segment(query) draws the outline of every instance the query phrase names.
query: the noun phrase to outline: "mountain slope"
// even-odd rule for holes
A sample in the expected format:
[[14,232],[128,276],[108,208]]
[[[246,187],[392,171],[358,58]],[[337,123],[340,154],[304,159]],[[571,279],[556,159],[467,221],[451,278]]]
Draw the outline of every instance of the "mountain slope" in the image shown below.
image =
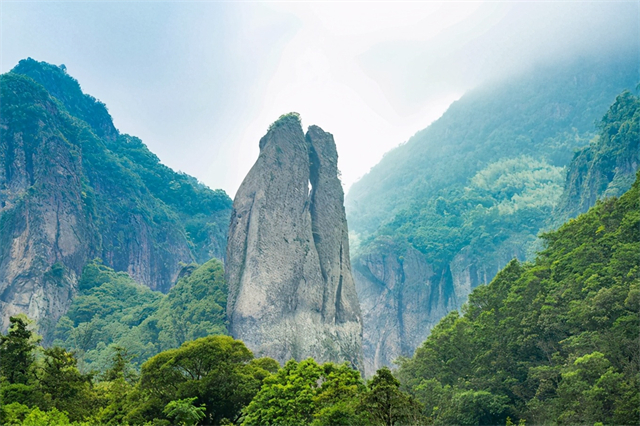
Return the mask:
[[636,424],[640,414],[640,351],[638,345],[640,330],[640,172],[632,188],[619,199],[613,198],[600,202],[589,211],[543,237],[547,246],[537,257],[534,263],[521,264],[514,260],[490,283],[474,290],[461,316],[454,311],[441,321],[411,359],[402,360],[399,375],[404,385],[424,402],[425,414],[435,424],[499,424],[505,422],[507,416],[533,424]]
[[104,105],[81,92],[79,84],[61,68],[29,59],[20,62],[13,72],[1,76],[0,207],[0,329],[7,326],[9,316],[22,312],[39,321],[45,331],[64,313],[77,289],[77,283],[85,263],[97,257],[118,271],[126,271],[138,282],[156,290],[167,292],[175,281],[182,262],[205,261],[214,256],[223,259],[231,200],[223,191],[212,191],[189,176],[174,172],[159,163],[158,159],[137,139],[117,132]]
[[608,59],[600,61],[587,58],[577,62],[540,67],[527,74],[486,85],[470,92],[452,104],[442,117],[425,129],[419,132],[403,145],[391,151],[359,181],[354,184],[347,195],[345,202],[351,230],[362,235],[371,234],[383,223],[391,219],[415,199],[427,197],[440,189],[450,187],[452,183],[466,184],[466,180],[495,160],[526,155],[539,158],[554,166],[564,166],[571,160],[574,149],[583,147],[594,133],[593,122],[599,121],[616,96],[624,90],[635,87],[638,80],[638,57],[622,57],[615,61]]
[[350,191],[346,203],[349,223],[358,244],[353,260],[355,279],[363,311],[365,363],[370,373],[401,355],[408,357],[445,313],[462,305],[473,288],[489,281],[514,257],[522,260],[532,258],[538,246],[537,233],[548,225],[548,220],[563,192],[564,168],[569,162],[575,149],[585,147],[597,131],[593,122],[599,121],[618,93],[638,82],[637,58],[623,58],[616,62],[585,61],[546,67],[504,82],[479,88],[460,99],[436,122],[390,153]]

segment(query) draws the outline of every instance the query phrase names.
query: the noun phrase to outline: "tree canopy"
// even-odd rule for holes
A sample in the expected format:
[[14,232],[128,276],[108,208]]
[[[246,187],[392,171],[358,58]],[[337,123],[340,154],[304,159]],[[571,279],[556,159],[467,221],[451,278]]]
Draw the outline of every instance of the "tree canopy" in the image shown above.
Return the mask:
[[640,348],[637,343],[640,332],[640,257],[640,182],[637,178],[631,190],[618,199],[614,198],[600,202],[587,213],[543,236],[546,246],[533,263],[521,264],[515,259],[488,284],[475,288],[461,314],[454,311],[442,320],[412,358],[402,360],[399,375],[403,384],[425,407],[424,415],[435,424],[489,424],[504,423],[508,417],[534,424],[585,424],[589,423],[634,424],[640,416]]

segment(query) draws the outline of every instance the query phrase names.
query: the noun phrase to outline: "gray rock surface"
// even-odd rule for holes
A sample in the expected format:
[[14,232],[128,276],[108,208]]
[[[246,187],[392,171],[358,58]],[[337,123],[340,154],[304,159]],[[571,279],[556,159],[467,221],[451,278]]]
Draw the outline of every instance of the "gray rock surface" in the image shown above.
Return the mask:
[[400,247],[390,240],[378,239],[368,252],[358,254],[354,259],[353,274],[362,311],[363,325],[363,351],[365,376],[370,377],[382,366],[394,367],[394,361],[401,356],[410,357],[428,336],[435,325],[452,310],[460,309],[467,300],[472,289],[481,284],[487,283],[514,257],[523,258],[523,253],[518,252],[516,247],[508,245],[489,262],[475,257],[466,250],[459,252],[446,267],[435,267],[428,262],[423,254],[411,247]]
[[[0,146],[0,235],[0,329],[7,329],[10,316],[23,313],[38,321],[40,331],[46,335],[60,316],[64,314],[77,290],[77,284],[85,264],[95,258],[102,258],[107,265],[128,273],[137,281],[155,290],[169,291],[181,267],[180,262],[193,262],[193,257],[184,234],[174,222],[154,223],[147,211],[136,211],[134,203],[157,202],[144,193],[128,193],[132,183],[114,180],[110,176],[89,170],[71,141],[75,143],[69,116],[59,109],[55,102],[44,94],[33,103],[46,113],[47,121],[40,126],[30,125],[25,132],[10,116],[2,117],[3,137]],[[105,207],[120,202],[120,197],[130,199],[132,205],[127,215],[115,215]],[[32,82],[17,80],[8,84],[6,89],[30,91]],[[101,144],[93,135],[87,139],[96,145]]]
[[311,126],[305,138],[297,115],[288,115],[275,122],[260,142],[260,155],[239,189],[235,197],[227,244],[226,275],[229,291],[227,307],[231,334],[242,341],[259,356],[270,356],[282,363],[292,358],[299,360],[312,357],[319,362],[350,362],[354,367],[362,369],[362,328],[360,309],[350,268],[347,224],[343,204],[344,195],[338,175],[336,147],[332,136],[316,126]]
[[[117,132],[104,105],[81,91],[79,84],[61,68],[29,59],[23,61],[10,73],[1,75],[2,100],[0,118],[0,331],[6,330],[11,315],[23,313],[38,321],[40,331],[47,339],[58,318],[65,313],[74,295],[85,264],[98,257],[111,268],[129,273],[133,279],[155,290],[166,292],[174,285],[183,263],[203,262],[214,256],[223,257],[226,250],[226,234],[231,201],[227,196],[201,187],[196,180],[174,172],[165,166],[137,139]],[[171,185],[192,188],[190,199],[173,194]],[[219,212],[208,208],[217,198],[222,199]],[[192,205],[203,198],[214,201],[203,206]]]

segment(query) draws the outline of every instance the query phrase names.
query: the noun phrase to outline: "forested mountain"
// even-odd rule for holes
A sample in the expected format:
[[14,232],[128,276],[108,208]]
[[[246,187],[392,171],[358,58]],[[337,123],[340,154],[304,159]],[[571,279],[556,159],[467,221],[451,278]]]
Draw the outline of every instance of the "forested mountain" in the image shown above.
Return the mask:
[[11,72],[1,76],[0,208],[0,317],[3,329],[7,328],[9,316],[22,312],[39,321],[44,331],[50,331],[53,324],[65,312],[78,289],[78,282],[87,263],[96,258],[117,271],[126,271],[135,281],[152,289],[167,292],[175,282],[181,267],[180,263],[204,262],[213,257],[224,258],[231,201],[223,191],[209,189],[190,176],[176,172],[161,164],[139,139],[117,131],[104,104],[83,93],[77,81],[67,74],[65,68],[29,59],[21,61]]
[[[220,252],[225,246],[231,204],[228,197],[160,164],[139,139],[117,132],[103,104],[83,93],[63,68],[28,60],[1,77],[2,101],[0,167],[0,308],[11,327],[0,335],[0,424],[221,424],[326,425],[463,424],[636,424],[640,414],[640,174],[638,170],[639,99],[621,87],[638,81],[629,64],[568,66],[475,91],[457,102],[439,121],[385,158],[408,159],[407,167],[434,163],[434,170],[412,170],[408,202],[391,209],[379,228],[366,228],[389,198],[354,225],[361,244],[353,264],[363,315],[366,382],[353,365],[290,360],[282,365],[272,358],[256,358],[247,345],[226,335],[228,290]],[[344,323],[348,245],[333,137],[314,126],[305,137],[294,113],[275,122],[261,143],[262,160],[234,212],[234,221],[259,223],[276,211],[266,230],[239,233],[238,242],[249,241],[256,255],[272,254],[274,260],[252,262],[277,278],[281,268],[292,268],[286,249],[301,247],[304,260],[294,267],[304,271],[282,285],[304,290],[273,303],[281,295],[271,290],[256,304],[257,285],[245,293],[247,307],[265,306],[286,313],[301,306],[329,323]],[[325,294],[305,292],[303,281],[314,276],[337,285],[324,287]],[[577,215],[595,202],[595,207],[535,241],[539,231],[563,218]],[[28,317],[14,312],[28,312],[47,334],[44,347]],[[294,222],[285,229],[305,232],[282,239],[282,220]],[[267,200],[259,198],[266,180],[273,186]],[[390,167],[391,182],[403,173],[383,161],[379,167]],[[402,354],[396,373],[383,366]],[[233,250],[235,257],[247,257],[248,249]]]
[[[242,342],[226,336],[206,336],[154,355],[142,365],[139,374],[129,365],[130,354],[119,346],[103,353],[106,368],[99,375],[81,372],[74,354],[59,347],[41,348],[24,316],[12,318],[10,332],[0,336],[0,423],[32,425],[146,424],[339,425],[412,425],[635,424],[640,415],[640,350],[637,342],[640,328],[640,179],[640,172],[632,189],[620,198],[608,199],[545,237],[546,247],[531,264],[514,260],[490,283],[473,290],[461,316],[456,310],[442,320],[412,358],[401,360],[397,379],[387,367],[381,369],[367,382],[349,365],[318,364],[312,359],[287,362],[283,368],[270,358],[255,358]],[[190,324],[185,313],[223,302],[215,282],[207,281],[207,277],[221,277],[220,263],[215,260],[194,271],[188,267],[182,280],[166,297],[151,291],[95,262],[86,267],[81,281],[82,295],[77,298],[65,322],[103,317],[116,324],[114,329],[125,328],[151,312],[141,324],[130,328],[132,339],[142,336],[135,329],[155,329],[169,338]],[[192,295],[186,299],[206,302],[183,310],[169,299],[181,293]],[[101,310],[121,303],[124,315],[114,316]],[[151,307],[158,301],[171,309],[159,315]],[[214,289],[206,296],[200,292],[205,288]],[[161,325],[174,311],[179,314]]]
[[594,123],[600,120],[618,94],[627,89],[634,89],[638,83],[638,56],[599,59],[589,58],[565,63],[556,63],[540,66],[523,75],[518,75],[474,89],[452,104],[442,117],[415,135],[404,144],[392,150],[359,181],[352,186],[345,200],[350,229],[363,237],[374,233],[378,228],[421,199],[429,198],[440,189],[448,189],[454,182],[466,186],[469,179],[493,162],[503,158],[514,158],[524,155],[544,159],[549,165],[563,167],[572,159],[575,149],[583,148],[595,134]]
[[424,413],[433,424],[504,424],[509,416],[516,422],[526,419],[526,424],[637,424],[640,414],[640,348],[638,338],[640,331],[640,172],[632,188],[620,198],[611,198],[599,203],[588,212],[543,236],[546,246],[532,263],[521,263],[514,259],[489,285],[482,285],[472,292],[461,314],[455,311],[442,320],[412,358],[403,360],[398,374],[404,386],[424,404]]
[[[354,274],[363,312],[365,362],[369,374],[382,365],[388,365],[399,355],[409,356],[426,337],[431,329],[447,312],[460,307],[478,284],[490,282],[497,272],[513,258],[531,259],[539,246],[536,234],[549,225],[549,219],[562,195],[565,176],[564,167],[570,163],[576,149],[586,147],[598,132],[617,132],[619,124],[595,126],[620,93],[636,86],[638,79],[638,58],[601,59],[542,66],[527,74],[476,89],[455,102],[440,119],[391,152],[350,190],[345,203],[350,227],[357,248],[352,259]],[[621,160],[620,175],[629,187],[629,174],[635,172],[633,145],[626,146],[607,156]],[[612,111],[631,111],[634,97],[629,94],[622,96]],[[603,122],[619,120],[620,112],[610,112]],[[609,144],[607,137],[600,137],[602,144]]]

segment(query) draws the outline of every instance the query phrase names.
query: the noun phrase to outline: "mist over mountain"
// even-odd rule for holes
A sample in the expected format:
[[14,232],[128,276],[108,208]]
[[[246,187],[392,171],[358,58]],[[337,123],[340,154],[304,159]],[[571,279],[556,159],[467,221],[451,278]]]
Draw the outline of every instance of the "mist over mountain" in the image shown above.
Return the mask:
[[[532,260],[540,246],[537,233],[549,226],[549,218],[554,212],[563,192],[565,169],[577,150],[589,144],[599,131],[596,126],[621,91],[634,88],[639,80],[637,59],[632,56],[613,61],[594,58],[550,64],[501,82],[495,82],[470,92],[453,104],[441,118],[399,147],[393,150],[348,192],[345,203],[352,238],[354,274],[363,311],[365,363],[370,372],[391,362],[400,355],[409,356],[426,337],[433,326],[449,311],[462,307],[473,288],[490,281],[511,259]],[[613,148],[587,148],[603,151],[620,150],[619,159],[612,158],[604,168],[613,171],[618,160],[622,193],[629,188],[638,163],[634,139],[631,135],[626,142],[609,142]],[[606,191],[599,189],[573,215],[591,206]],[[582,176],[587,166],[583,164],[575,176]],[[603,178],[603,182],[594,185],[608,185],[611,179]],[[598,146],[609,143],[605,137]],[[585,151],[580,156],[587,158],[590,154]]]

